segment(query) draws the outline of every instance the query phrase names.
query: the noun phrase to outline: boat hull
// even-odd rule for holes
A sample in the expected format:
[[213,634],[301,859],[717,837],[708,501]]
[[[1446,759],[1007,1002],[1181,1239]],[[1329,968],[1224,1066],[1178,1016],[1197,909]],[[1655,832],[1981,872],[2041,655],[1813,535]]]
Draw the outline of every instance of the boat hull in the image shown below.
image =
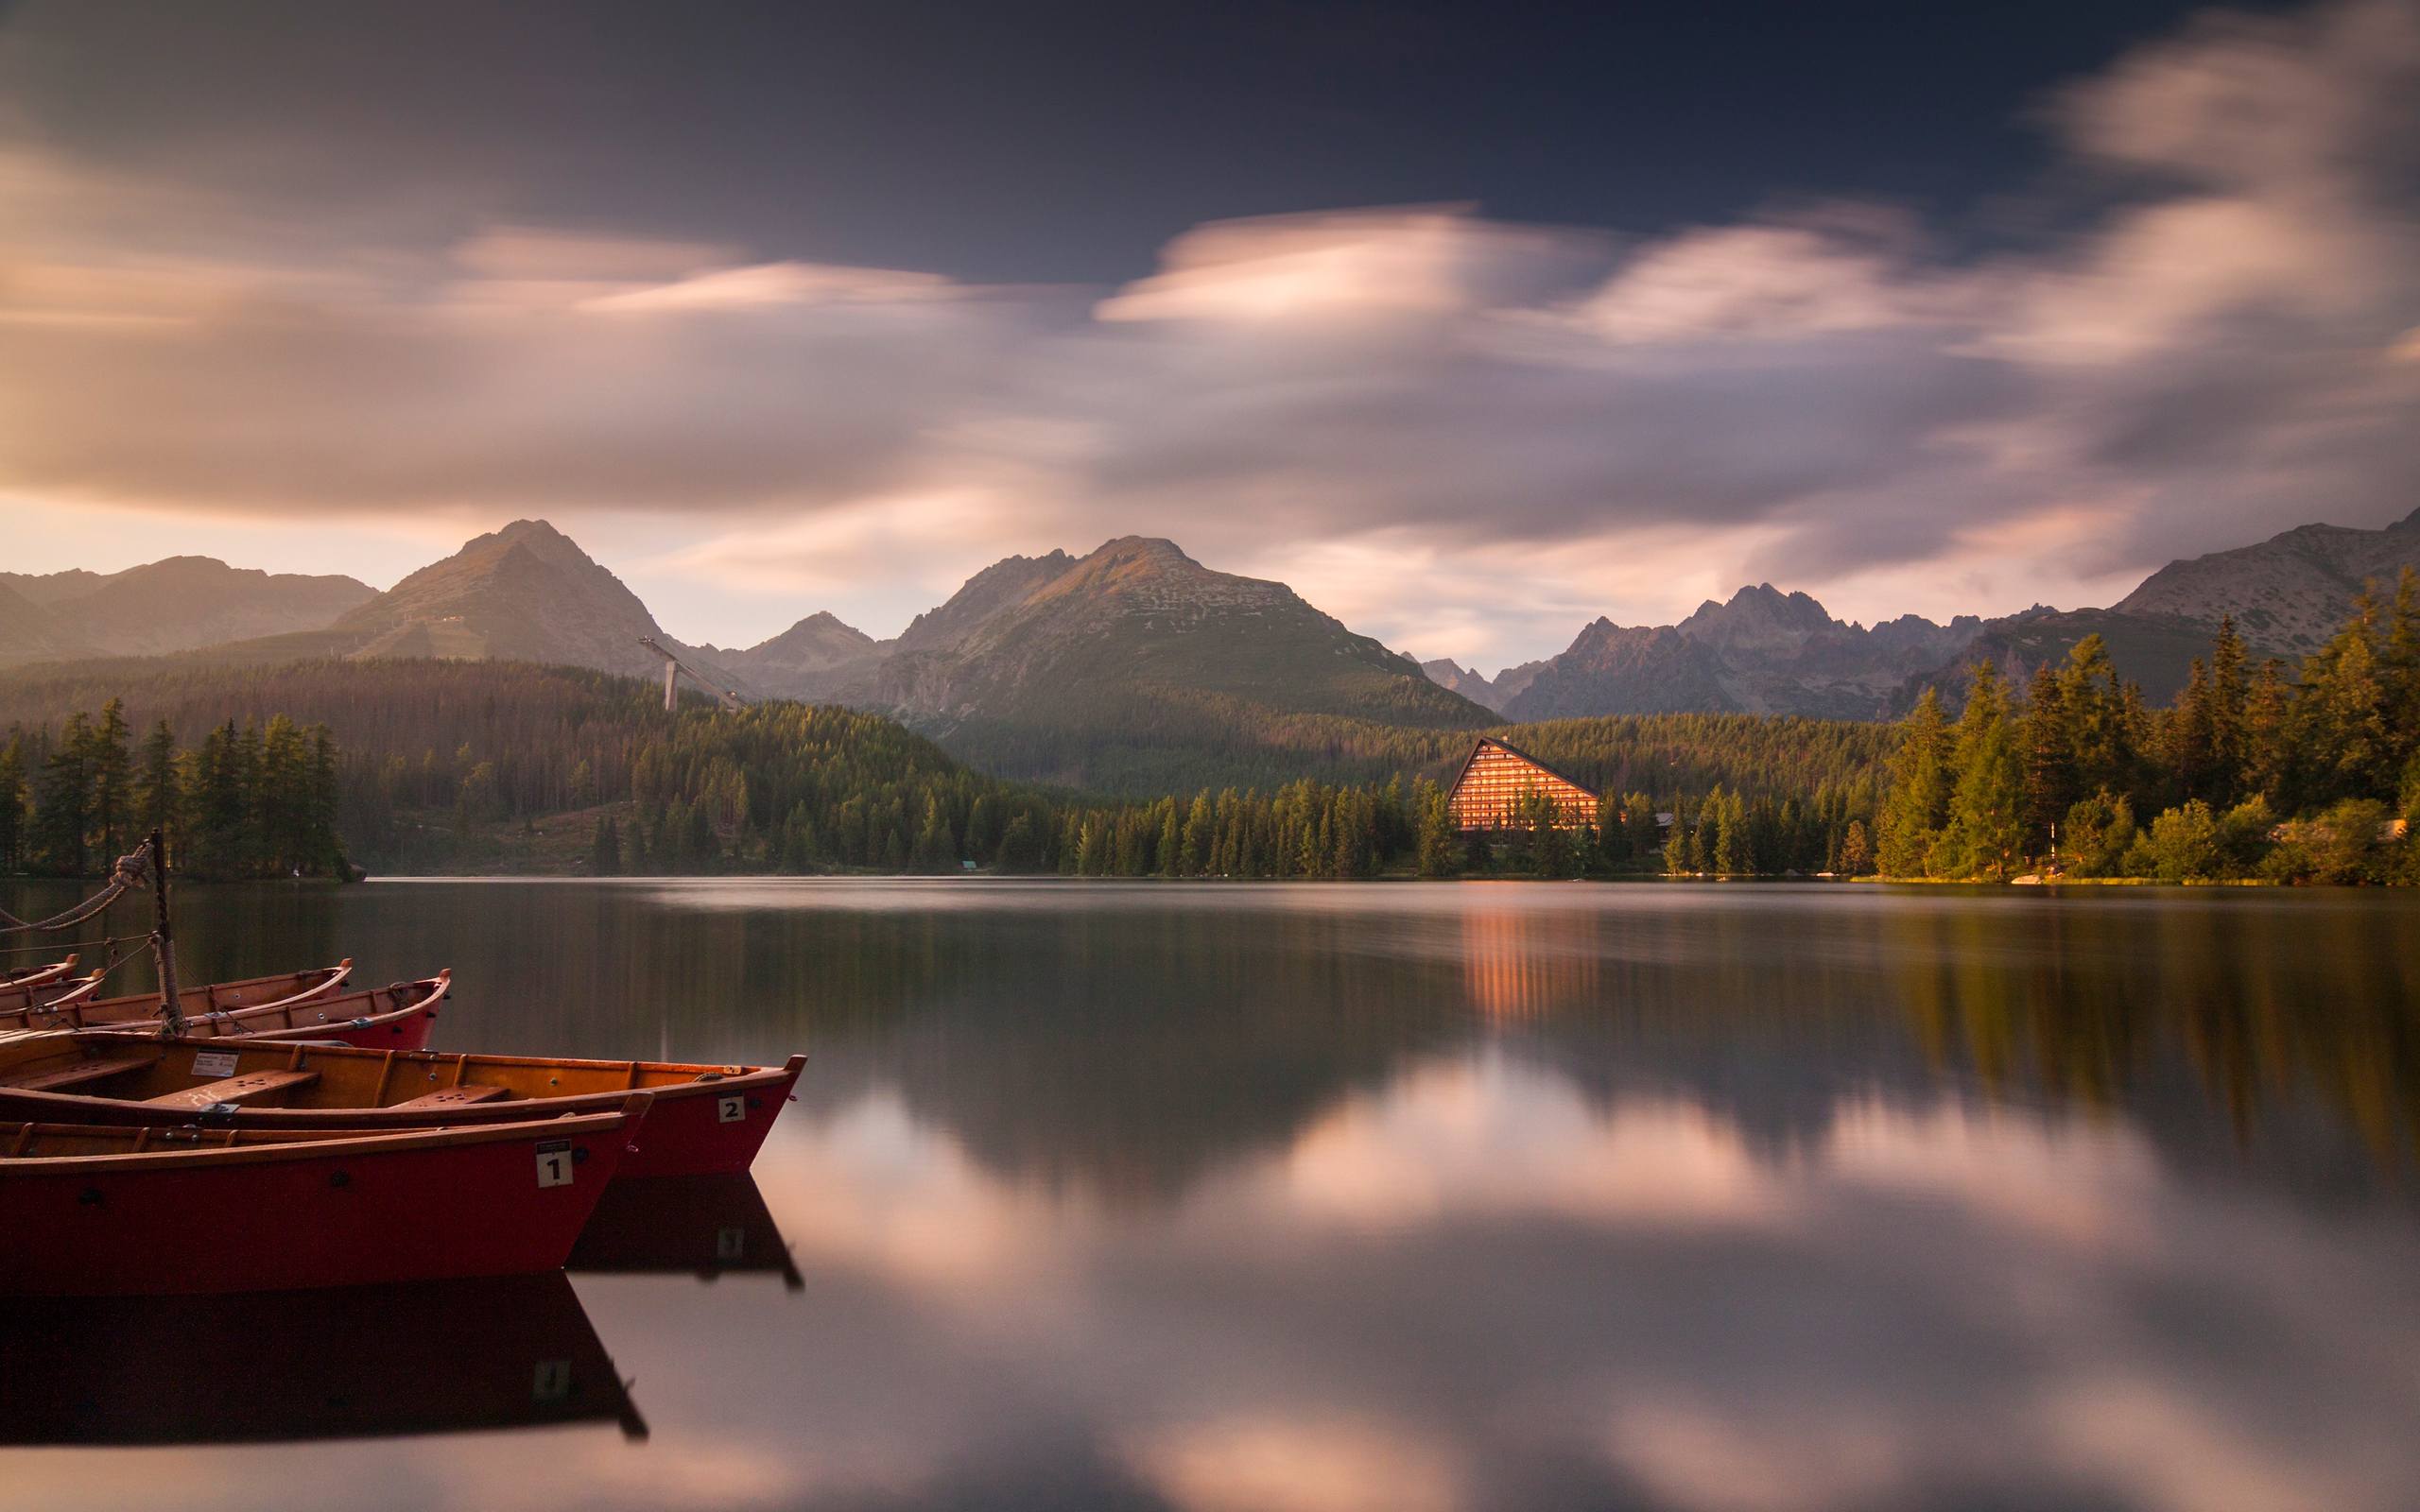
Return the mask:
[[[574,1067],[621,1075],[624,1063],[551,1061],[541,1058],[417,1054],[367,1059],[377,1079],[375,1095],[331,1105],[216,1107],[198,1112],[159,1107],[133,1098],[202,1085],[216,1077],[250,1072],[316,1070],[330,1086],[363,1060],[312,1047],[277,1049],[256,1035],[241,1041],[160,1041],[162,1067],[132,1094],[117,1096],[0,1088],[0,1121],[28,1119],[120,1126],[171,1127],[196,1122],[216,1129],[382,1131],[471,1126],[610,1111],[629,1096],[630,1086],[569,1095],[540,1095],[427,1108],[378,1104],[428,1089],[461,1085],[466,1061],[480,1077],[517,1073],[515,1079],[543,1086],[548,1069]],[[621,1179],[742,1174],[752,1165],[803,1072],[805,1057],[796,1055],[781,1067],[734,1068],[710,1073],[715,1079],[657,1080],[640,1084],[653,1098],[645,1136],[618,1167]],[[641,1062],[641,1072],[709,1069]],[[82,1042],[122,1041],[122,1037],[86,1036]]]
[[637,1132],[645,1101],[631,1114],[369,1138],[334,1137],[264,1148],[157,1150],[127,1155],[0,1163],[0,1295],[59,1297],[164,1295],[320,1288],[524,1274],[560,1268]]
[[426,1049],[442,997],[442,993],[424,1002],[383,1014],[356,1016],[337,1022],[304,1022],[291,1027],[252,1032],[233,1031],[237,1036],[266,1042],[335,1042],[356,1048],[376,1050],[415,1051]]

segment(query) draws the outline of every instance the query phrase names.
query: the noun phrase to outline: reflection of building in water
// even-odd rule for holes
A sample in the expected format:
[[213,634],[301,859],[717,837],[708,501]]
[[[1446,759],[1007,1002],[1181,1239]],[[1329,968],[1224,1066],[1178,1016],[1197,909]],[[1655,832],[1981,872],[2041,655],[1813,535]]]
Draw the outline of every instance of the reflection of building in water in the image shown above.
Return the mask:
[[1536,1019],[1595,996],[1599,968],[1593,914],[1481,908],[1463,914],[1461,957],[1469,1002],[1489,1019],[1503,1022]]
[[1449,795],[1449,809],[1460,831],[1500,829],[1519,822],[1519,810],[1525,797],[1535,793],[1555,803],[1557,827],[1569,829],[1595,823],[1599,795],[1496,739],[1481,738],[1464,763]]

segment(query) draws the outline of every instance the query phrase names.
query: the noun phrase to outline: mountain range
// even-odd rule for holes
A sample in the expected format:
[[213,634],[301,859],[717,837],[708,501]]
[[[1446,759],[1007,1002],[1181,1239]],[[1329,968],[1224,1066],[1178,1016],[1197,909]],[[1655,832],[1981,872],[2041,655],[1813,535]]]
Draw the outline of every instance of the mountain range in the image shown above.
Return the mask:
[[1622,627],[1601,617],[1584,627],[1569,647],[1555,657],[1508,669],[1495,680],[1444,662],[1441,679],[1512,720],[1523,722],[1618,713],[1732,712],[1860,718],[1887,713],[1909,680],[1957,655],[1975,640],[1984,622],[1963,615],[1945,627],[1910,615],[1868,628],[1834,620],[1813,597],[1761,584],[1739,590],[1726,604],[1709,600],[1676,626]]
[[1010,775],[1138,792],[1175,782],[1203,749],[1230,749],[1288,721],[1333,719],[1356,726],[1475,729],[1495,722],[1488,711],[1426,679],[1417,663],[1318,610],[1282,583],[1213,572],[1166,540],[1127,536],[1086,554],[1009,558],[987,568],[892,640],[877,642],[827,614],[813,615],[765,644],[737,652],[704,648],[758,690],[890,713],[967,759]]
[[634,593],[547,522],[520,520],[376,593],[351,578],[264,575],[201,558],[176,558],[118,573],[0,574],[0,666],[115,656],[176,654],[208,662],[267,663],[310,657],[510,659],[651,677],[662,663],[639,640],[653,638],[701,673],[748,693],[834,702],[892,713],[969,759],[1008,774],[1132,791],[1168,781],[1191,750],[1221,749],[1249,773],[1253,751],[1281,745],[1341,747],[1389,729],[1447,730],[1618,713],[1734,712],[1858,718],[1890,717],[1927,684],[1955,690],[1974,660],[1992,658],[2018,676],[2094,632],[2107,639],[2119,670],[2165,698],[2230,613],[2256,654],[2299,659],[2335,631],[2360,585],[2420,564],[2420,511],[2379,531],[2308,524],[2256,545],[2169,563],[2113,608],[1858,625],[1836,620],[1813,597],[1757,583],[1666,627],[1591,622],[1561,654],[1486,676],[1447,660],[1419,664],[1322,613],[1282,583],[1211,571],[1164,539],[1119,537],[1080,557],[1061,551],[997,561],[888,641],[818,611],[753,647],[689,646],[667,634]]
[[2420,568],[2420,509],[2401,521],[2375,531],[2319,524],[2297,527],[2258,544],[2170,562],[2112,608],[2060,610],[2040,607],[1993,620],[1960,615],[1945,626],[1911,615],[1868,627],[1835,620],[1810,596],[1763,584],[1740,590],[1727,604],[1709,600],[1675,626],[1624,627],[1599,618],[1556,657],[1506,669],[1494,679],[1447,660],[1423,664],[1431,679],[1518,722],[1619,713],[1732,712],[1874,719],[1900,713],[1926,685],[1957,694],[1975,661],[1991,660],[2020,679],[2043,662],[2063,660],[2087,634],[2102,636],[2119,671],[2162,701],[2184,684],[2194,658],[2205,658],[2221,619],[2232,615],[2254,655],[2298,662],[2336,633],[2364,581],[2389,592],[2403,567]]
[[375,596],[373,589],[348,576],[286,575],[234,568],[211,558],[175,557],[104,576],[80,569],[41,576],[0,572],[0,665],[101,656],[166,654],[230,642],[320,628]]

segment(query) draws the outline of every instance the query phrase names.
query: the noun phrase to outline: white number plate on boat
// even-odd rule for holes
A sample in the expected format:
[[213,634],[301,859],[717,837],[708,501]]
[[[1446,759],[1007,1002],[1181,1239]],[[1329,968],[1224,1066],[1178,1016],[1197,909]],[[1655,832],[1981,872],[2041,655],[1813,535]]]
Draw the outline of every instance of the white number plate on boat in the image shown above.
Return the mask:
[[719,1123],[743,1122],[745,1115],[744,1098],[737,1096],[726,1096],[718,1099],[717,1114]]
[[234,1076],[238,1068],[238,1056],[233,1052],[197,1052],[193,1058],[191,1074],[198,1077],[216,1079]]
[[573,1180],[574,1163],[572,1146],[568,1141],[544,1142],[536,1147],[537,1186],[543,1188],[569,1185]]

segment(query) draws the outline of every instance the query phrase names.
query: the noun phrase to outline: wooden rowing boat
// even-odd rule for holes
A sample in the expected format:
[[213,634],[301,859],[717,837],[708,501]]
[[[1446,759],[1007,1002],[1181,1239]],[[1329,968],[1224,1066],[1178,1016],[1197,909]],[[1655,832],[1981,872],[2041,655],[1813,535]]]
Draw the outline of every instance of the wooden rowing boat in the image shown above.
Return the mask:
[[518,1274],[559,1268],[641,1125],[650,1098],[633,1092],[617,1110],[562,1119],[380,1134],[242,1129],[111,1127],[37,1123],[0,1124],[0,1296],[113,1296],[298,1289]]
[[62,960],[46,964],[12,967],[0,971],[0,988],[17,988],[29,989],[49,985],[65,977],[78,959],[78,955],[70,954]]
[[[648,1431],[565,1274],[551,1271],[524,1276],[229,1296],[100,1297],[0,1312],[0,1444],[12,1447],[222,1445],[617,1422],[626,1437],[644,1438]],[[197,1372],[196,1350],[241,1343],[242,1383],[227,1385]]]
[[211,1126],[272,1129],[402,1129],[558,1117],[610,1109],[633,1090],[655,1094],[647,1141],[621,1166],[625,1177],[690,1177],[747,1170],[804,1070],[804,1055],[777,1067],[379,1051],[286,1042],[272,1034],[212,1041],[136,1040],[123,1034],[80,1034],[0,1047],[0,1118],[162,1126],[200,1120]]
[[[195,1040],[256,1039],[270,1041],[326,1040],[377,1049],[414,1050],[425,1045],[438,1006],[450,990],[450,969],[432,977],[385,988],[333,994],[319,988],[256,1006],[217,1010],[187,1018],[184,1037]],[[130,1033],[153,1034],[164,1027],[157,1013],[157,999],[114,1000],[130,1004],[148,1002],[154,1010],[152,1016],[113,1018],[88,1024],[94,1005],[48,1007],[0,1020],[0,1033],[13,1028],[38,1031],[84,1029],[101,1038],[101,1043],[122,1045]]]
[[[87,1027],[143,1022],[160,1017],[161,1002],[158,992],[96,998],[101,975],[97,972],[55,993],[35,989],[29,1001],[12,1005],[0,1003],[0,1031],[22,1028]],[[298,1006],[336,993],[349,978],[353,962],[348,958],[336,966],[189,988],[178,994],[184,1015],[189,1019],[268,1006]]]
[[68,972],[78,957],[70,956],[66,961],[44,968],[38,973],[0,980],[0,1014],[11,1013],[42,1005],[70,992],[81,992],[84,996],[97,991],[103,973],[97,970],[83,977],[71,977]]

